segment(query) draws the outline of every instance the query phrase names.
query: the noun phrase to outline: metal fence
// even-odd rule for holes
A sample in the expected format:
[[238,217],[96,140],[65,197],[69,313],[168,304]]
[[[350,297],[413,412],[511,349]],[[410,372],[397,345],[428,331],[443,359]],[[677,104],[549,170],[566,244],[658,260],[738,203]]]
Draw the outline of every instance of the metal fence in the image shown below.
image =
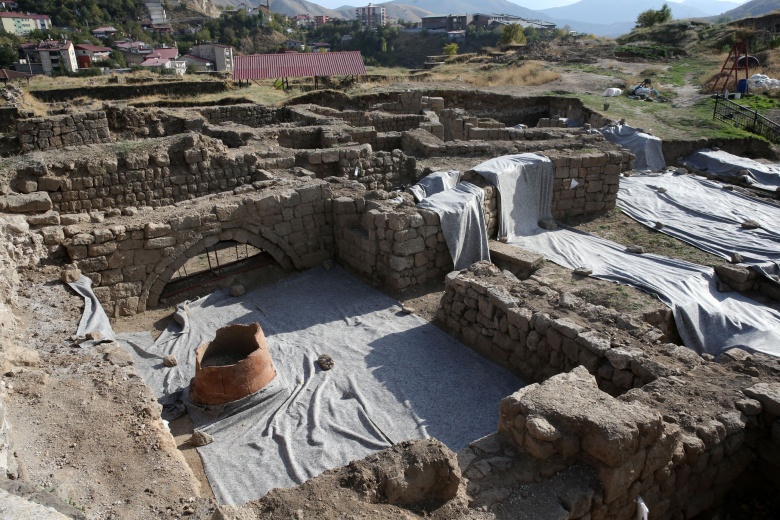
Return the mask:
[[720,97],[716,97],[714,112],[714,118],[734,126],[764,137],[773,142],[780,142],[780,124],[777,123],[759,114],[755,111],[724,98]]

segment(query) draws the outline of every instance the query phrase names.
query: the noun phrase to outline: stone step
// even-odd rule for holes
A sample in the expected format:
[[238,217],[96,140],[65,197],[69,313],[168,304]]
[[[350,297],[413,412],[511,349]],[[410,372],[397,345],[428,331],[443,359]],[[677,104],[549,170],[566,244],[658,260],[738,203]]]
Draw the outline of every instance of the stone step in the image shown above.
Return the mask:
[[499,267],[508,270],[520,278],[523,279],[530,277],[533,272],[537,270],[545,259],[542,255],[497,241],[491,240],[489,243],[489,249],[492,262]]

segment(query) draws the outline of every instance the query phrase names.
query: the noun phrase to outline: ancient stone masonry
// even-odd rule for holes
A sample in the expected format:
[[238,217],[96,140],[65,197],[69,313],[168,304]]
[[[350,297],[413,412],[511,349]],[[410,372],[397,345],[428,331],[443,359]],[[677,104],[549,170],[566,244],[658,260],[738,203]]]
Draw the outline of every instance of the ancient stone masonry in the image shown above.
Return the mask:
[[288,122],[291,121],[291,114],[289,109],[285,107],[267,107],[262,105],[250,104],[241,104],[241,105],[210,107],[201,109],[200,112],[210,124],[222,124],[226,122],[231,122],[251,127],[258,127]]
[[749,479],[759,471],[755,484],[780,490],[777,460],[780,453],[780,384],[759,382],[758,377],[779,373],[778,360],[733,349],[714,362],[708,362],[684,347],[657,341],[663,333],[605,308],[584,303],[571,294],[559,293],[533,279],[522,282],[484,262],[466,271],[449,274],[438,319],[485,356],[511,366],[529,381],[539,381],[502,400],[498,432],[519,450],[537,461],[543,478],[580,463],[594,469],[601,485],[584,493],[586,509],[568,518],[635,519],[637,495],[643,498],[655,519],[690,518],[713,506],[742,479]]
[[47,243],[63,245],[77,268],[92,279],[96,294],[110,316],[131,315],[156,305],[163,288],[172,275],[189,259],[217,242],[231,240],[252,245],[268,253],[285,269],[304,269],[316,266],[332,256],[333,234],[330,222],[330,184],[316,180],[278,179],[240,187],[223,195],[160,208],[151,214],[151,208],[139,213],[133,208],[98,222],[84,221],[65,225],[44,227],[42,231]]
[[22,151],[44,150],[66,146],[111,142],[111,137],[107,117],[104,111],[83,114],[72,114],[61,116],[20,120],[17,124],[18,137]]
[[291,167],[294,160],[291,156],[261,159],[252,153],[229,150],[219,141],[195,133],[145,142],[137,141],[137,145],[106,154],[86,153],[93,150],[63,153],[23,163],[14,171],[16,189],[22,193],[46,192],[51,199],[54,209],[65,214],[99,209],[122,208],[135,205],[162,206],[208,194],[220,192],[267,178],[263,168]]

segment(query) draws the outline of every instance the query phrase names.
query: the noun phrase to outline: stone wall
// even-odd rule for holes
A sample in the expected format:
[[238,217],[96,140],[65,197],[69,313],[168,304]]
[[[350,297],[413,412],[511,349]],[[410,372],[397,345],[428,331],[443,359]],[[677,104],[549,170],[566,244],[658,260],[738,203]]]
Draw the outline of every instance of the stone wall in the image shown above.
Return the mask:
[[156,95],[171,96],[194,96],[200,94],[208,94],[224,92],[227,87],[227,83],[222,81],[184,81],[179,80],[160,83],[153,83],[133,85],[114,85],[44,90],[31,90],[30,94],[41,101],[49,103],[58,102],[69,102],[74,99],[85,97],[102,100],[119,100],[139,98]]
[[370,190],[390,190],[398,187],[402,184],[409,184],[417,181],[416,159],[408,157],[399,150],[373,152],[370,145],[360,145],[334,149],[310,150],[296,154],[296,165],[304,167],[316,173],[319,178],[334,176],[355,180]]
[[73,114],[43,118],[33,118],[21,120],[17,123],[17,130],[19,142],[23,152],[28,152],[34,150],[45,150],[67,146],[102,143],[111,142],[111,136],[105,111],[100,111],[84,114]]
[[[533,279],[521,282],[486,262],[465,271],[448,274],[441,308],[437,317],[448,329],[485,356],[516,369],[527,381],[538,381],[501,401],[499,432],[523,454],[531,456],[543,479],[576,464],[586,464],[595,470],[601,485],[589,491],[585,510],[568,518],[633,519],[637,515],[636,497],[641,496],[648,505],[652,519],[691,518],[717,504],[740,478],[749,480],[755,469],[762,473],[756,479],[767,486],[765,474],[777,473],[776,454],[780,453],[780,436],[771,433],[779,428],[780,403],[778,383],[761,383],[741,375],[744,370],[765,378],[779,368],[777,360],[734,349],[716,363],[708,362],[685,347],[657,342],[660,331],[631,322],[628,316],[580,301],[571,294],[559,293]],[[769,487],[780,489],[780,479],[772,477]]]
[[[634,156],[628,152],[615,150],[570,151],[546,150],[542,153],[552,160],[554,167],[554,175],[551,207],[554,218],[561,219],[571,216],[607,211],[614,208],[616,204],[620,173],[630,168]],[[482,177],[468,171],[462,179],[484,187],[489,186]],[[489,222],[498,220],[498,205],[493,202],[486,206],[486,216]],[[486,192],[486,200],[495,199],[495,192]]]
[[442,277],[454,267],[441,229],[437,213],[417,209],[411,204],[394,205],[382,200],[368,200],[364,197],[341,197],[333,199],[333,207],[337,254],[340,261],[362,275],[386,284],[393,289],[402,289]]
[[150,143],[138,142],[139,146],[129,150],[125,149],[112,153],[106,150],[81,149],[75,152],[49,158],[50,162],[35,161],[21,166],[15,173],[15,188],[24,193],[40,191],[49,193],[54,209],[62,213],[70,213],[142,205],[157,207],[231,189],[246,184],[266,179],[263,168],[283,168],[293,166],[294,157],[260,158],[254,153],[232,152],[219,141],[196,134],[188,134]]
[[156,305],[165,285],[174,273],[192,257],[203,253],[204,249],[220,241],[232,240],[241,243],[248,243],[269,253],[284,269],[304,269],[316,266],[332,256],[333,240],[330,213],[330,185],[322,181],[308,180],[282,184],[277,188],[244,186],[236,192],[214,197],[140,213],[135,208],[94,223],[88,218],[85,222],[45,227],[41,230],[46,242],[65,246],[70,259],[81,272],[93,280],[95,292],[109,316],[131,315]]
[[200,114],[204,116],[209,124],[222,124],[226,122],[231,122],[251,127],[259,127],[289,122],[291,121],[291,116],[290,109],[285,107],[271,107],[255,104],[241,104],[237,105],[209,107],[200,110]]

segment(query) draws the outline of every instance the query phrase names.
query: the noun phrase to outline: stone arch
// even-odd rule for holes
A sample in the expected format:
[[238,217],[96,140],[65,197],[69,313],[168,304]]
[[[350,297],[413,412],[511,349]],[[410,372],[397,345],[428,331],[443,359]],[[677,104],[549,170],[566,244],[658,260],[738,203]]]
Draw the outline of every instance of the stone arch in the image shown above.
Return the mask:
[[299,257],[289,245],[268,228],[258,228],[254,226],[241,226],[243,227],[224,230],[220,233],[201,237],[185,244],[183,252],[174,257],[166,257],[159,262],[145,280],[139,300],[138,312],[142,313],[149,307],[153,307],[157,305],[163,289],[173,275],[190,259],[200,254],[208,247],[221,241],[232,240],[241,244],[246,243],[264,251],[272,256],[277,263],[286,271],[290,271],[302,268],[302,263]]

